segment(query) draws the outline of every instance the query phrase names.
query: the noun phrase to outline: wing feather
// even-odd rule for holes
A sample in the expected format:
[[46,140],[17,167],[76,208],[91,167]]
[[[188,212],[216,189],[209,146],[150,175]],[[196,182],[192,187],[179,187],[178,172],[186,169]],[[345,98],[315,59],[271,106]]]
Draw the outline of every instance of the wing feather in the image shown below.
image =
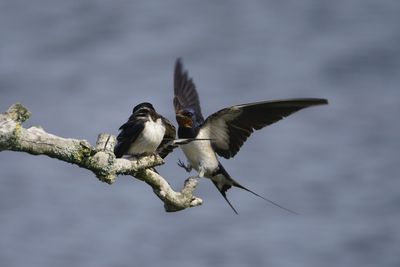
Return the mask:
[[201,112],[199,96],[196,90],[196,87],[193,81],[188,75],[187,71],[184,71],[182,62],[180,58],[178,58],[175,65],[174,78],[174,99],[173,101],[175,109],[175,112],[185,109],[192,109],[196,114],[197,119],[199,124],[205,121]]
[[160,156],[160,157],[164,158],[170,153],[171,153],[176,146],[168,145],[172,144],[176,137],[176,130],[173,124],[167,119],[161,116],[161,119],[165,127],[165,133],[162,141],[159,146],[158,145],[157,151]]
[[291,99],[271,101],[265,101],[261,102],[238,105],[223,109],[209,116],[205,122],[203,127],[208,127],[210,129],[210,135],[213,147],[217,154],[227,159],[235,156],[243,144],[254,130],[258,130],[276,122],[300,110],[311,106],[327,104],[327,100],[315,98],[301,98],[297,99]]
[[117,158],[121,158],[129,149],[131,145],[138,137],[143,130],[144,128],[144,122],[138,122],[137,120],[133,119],[133,115],[132,115],[127,122],[120,127],[119,130],[121,130],[118,136],[117,137],[117,143],[114,148],[114,154],[115,154]]

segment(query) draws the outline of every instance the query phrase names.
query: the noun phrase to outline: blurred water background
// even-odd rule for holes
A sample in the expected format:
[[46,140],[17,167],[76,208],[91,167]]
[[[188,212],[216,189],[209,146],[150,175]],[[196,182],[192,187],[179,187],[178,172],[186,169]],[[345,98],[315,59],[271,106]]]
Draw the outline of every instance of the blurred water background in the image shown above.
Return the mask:
[[[182,57],[199,90],[204,116],[227,106],[261,100],[297,97],[322,97],[330,99],[330,106],[307,109],[253,135],[234,159],[222,161],[228,171],[241,183],[281,204],[299,212],[301,216],[292,216],[245,192],[230,190],[229,197],[241,215],[233,213],[210,182],[202,180],[196,193],[204,200],[204,206],[171,214],[165,213],[161,203],[146,184],[128,177],[121,177],[111,186],[101,183],[88,171],[47,157],[11,152],[0,152],[0,266],[206,266],[365,266],[400,266],[400,142],[399,138],[400,90],[400,2],[391,0],[290,1],[203,1],[3,0],[0,4],[0,106],[3,112],[13,103],[22,102],[34,115],[25,125],[40,125],[50,132],[61,136],[86,139],[93,144],[100,132],[117,133],[117,128],[129,117],[132,107],[142,101],[151,101],[158,111],[175,122],[172,104],[172,75],[175,58]],[[187,174],[174,163],[184,155],[177,150],[159,170],[176,189],[180,188]]]

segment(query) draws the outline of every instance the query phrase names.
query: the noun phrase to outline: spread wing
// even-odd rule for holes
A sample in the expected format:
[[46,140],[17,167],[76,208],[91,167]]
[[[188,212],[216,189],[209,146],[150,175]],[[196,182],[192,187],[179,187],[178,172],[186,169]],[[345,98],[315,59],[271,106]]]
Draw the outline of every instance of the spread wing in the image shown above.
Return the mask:
[[302,98],[300,99],[292,99],[272,101],[266,101],[248,104],[238,105],[223,109],[209,116],[202,127],[209,129],[210,134],[209,136],[212,140],[213,147],[217,154],[227,159],[235,156],[243,144],[254,130],[258,130],[266,126],[276,122],[300,110],[311,106],[327,104],[327,100],[315,98]]
[[131,145],[138,137],[143,130],[144,128],[144,122],[139,121],[133,118],[133,114],[125,124],[124,124],[119,128],[120,132],[118,136],[117,137],[117,143],[114,148],[114,153],[116,156],[116,158],[121,158],[129,149]]
[[195,85],[192,80],[192,79],[188,77],[188,73],[183,70],[183,65],[180,58],[178,58],[175,65],[174,78],[174,97],[173,104],[174,102],[175,112],[180,110],[189,108],[193,110],[196,114],[197,121],[200,125],[204,120],[201,111],[199,97]]
[[168,154],[172,152],[174,148],[178,147],[169,145],[175,140],[176,136],[176,130],[173,124],[167,119],[161,116],[161,119],[165,127],[165,133],[162,141],[160,145],[158,146],[157,151],[160,156],[160,157],[165,158]]

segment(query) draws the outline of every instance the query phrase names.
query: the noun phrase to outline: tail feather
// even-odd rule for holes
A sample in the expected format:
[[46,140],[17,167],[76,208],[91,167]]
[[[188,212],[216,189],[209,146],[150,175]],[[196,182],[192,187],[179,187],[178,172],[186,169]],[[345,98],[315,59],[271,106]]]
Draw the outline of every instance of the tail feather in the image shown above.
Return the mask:
[[213,180],[212,181],[217,188],[218,190],[229,205],[234,212],[238,215],[238,213],[236,209],[234,207],[230,202],[226,196],[226,192],[231,186],[223,184],[221,184],[222,186],[220,189],[219,183],[218,183]]
[[270,203],[275,206],[280,208],[290,213],[298,215],[298,213],[292,210],[282,206],[275,202],[254,192],[251,190],[241,185],[235,181],[233,181],[233,186],[240,188],[246,191],[251,193],[256,196]]
[[277,207],[278,207],[290,213],[298,215],[298,213],[294,211],[284,207],[273,201],[265,197],[260,195],[249,189],[243,186],[233,179],[227,172],[222,165],[223,164],[219,164],[219,168],[217,173],[214,175],[223,175],[226,180],[227,180],[226,183],[212,181],[216,186],[225,199],[234,211],[237,213],[236,211],[228,200],[226,196],[226,191],[232,187],[230,186],[234,186],[242,189],[253,194],[254,195]]

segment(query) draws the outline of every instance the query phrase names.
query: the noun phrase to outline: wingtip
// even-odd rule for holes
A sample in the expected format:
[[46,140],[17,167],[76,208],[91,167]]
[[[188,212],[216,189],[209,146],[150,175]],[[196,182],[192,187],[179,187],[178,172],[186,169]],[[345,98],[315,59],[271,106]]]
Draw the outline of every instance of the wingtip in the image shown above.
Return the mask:
[[298,100],[304,104],[306,106],[315,106],[324,105],[328,105],[328,100],[323,98],[300,98],[298,99],[293,99],[294,101]]
[[320,100],[320,104],[323,105],[328,105],[329,103],[330,102],[326,99],[318,99]]
[[328,100],[323,98],[302,98],[304,99],[299,99],[300,101],[304,101],[305,103],[307,102],[311,105],[326,105],[328,104]]
[[179,57],[176,59],[175,66],[174,74],[175,78],[175,82],[179,80],[180,80],[182,75],[185,75],[182,59],[183,58]]
[[177,57],[176,61],[175,62],[175,66],[177,67],[179,67],[177,66],[182,67],[183,63],[182,62],[182,58],[181,57]]
[[122,153],[118,151],[114,151],[115,158],[122,158],[123,154]]

